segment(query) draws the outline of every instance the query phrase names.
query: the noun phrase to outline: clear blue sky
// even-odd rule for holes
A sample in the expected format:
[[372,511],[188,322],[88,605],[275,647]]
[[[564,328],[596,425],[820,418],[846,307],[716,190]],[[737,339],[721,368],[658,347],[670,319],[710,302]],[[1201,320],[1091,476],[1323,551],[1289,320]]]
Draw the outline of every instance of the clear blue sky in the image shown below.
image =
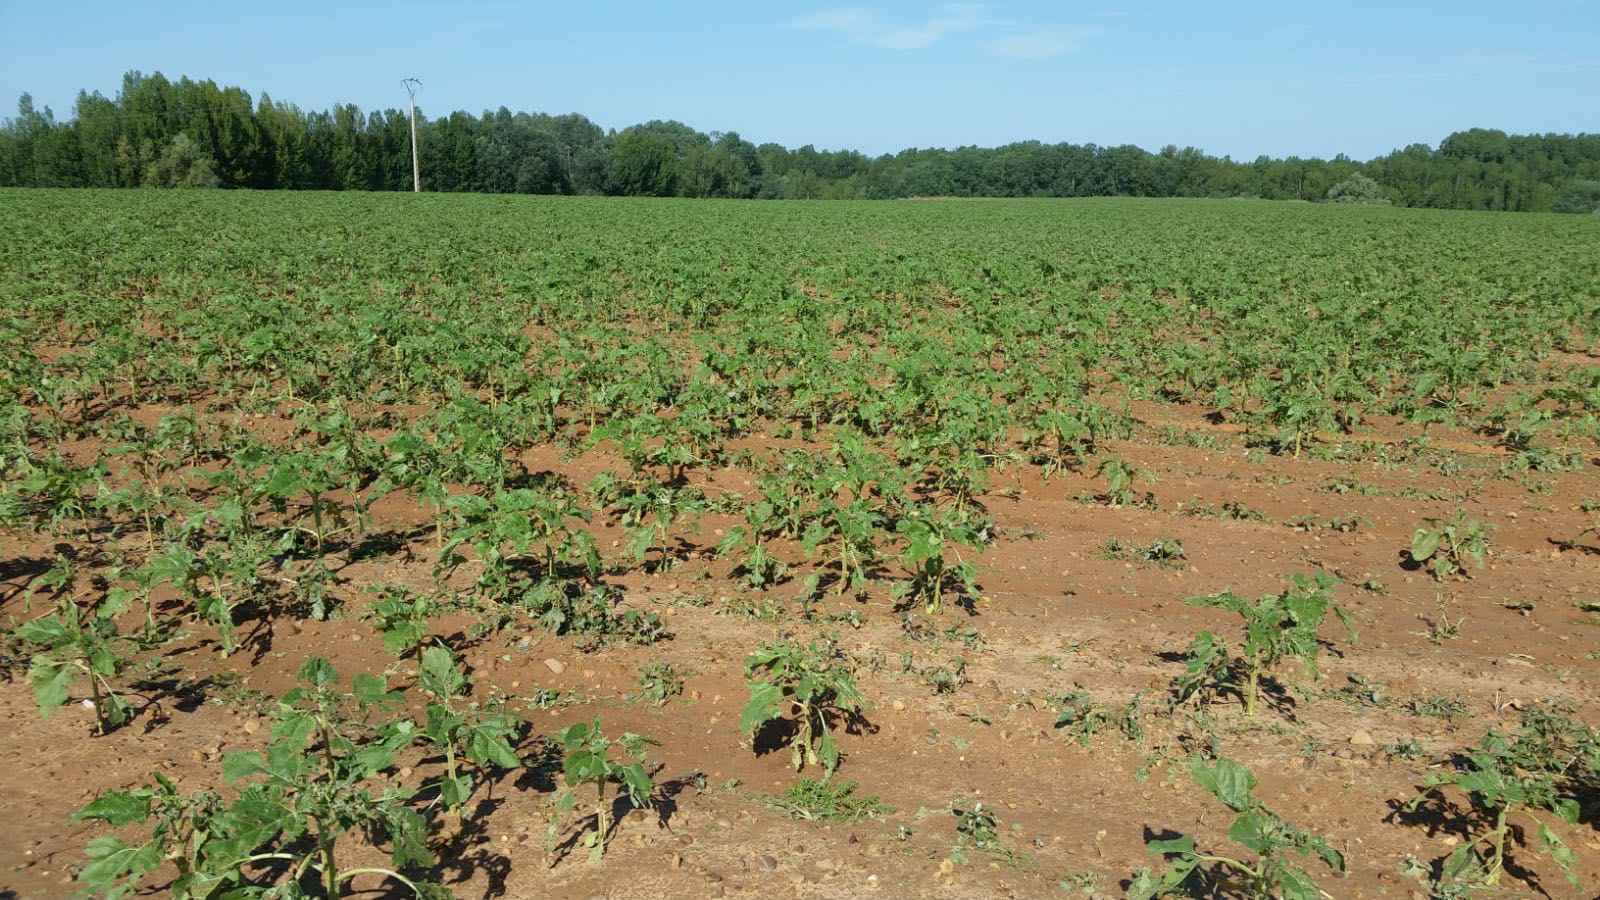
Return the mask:
[[923,3],[560,2],[208,2],[130,3],[0,0],[0,99],[8,108],[24,90],[65,117],[80,87],[113,95],[127,69],[207,78],[317,110],[343,100],[369,108],[405,105],[399,78],[414,74],[425,82],[420,101],[427,114],[493,109],[583,113],[606,128],[618,128],[653,118],[675,118],[703,130],[738,130],[747,140],[883,153],[911,146],[993,145],[1018,140],[1189,145],[1236,157],[1349,154],[1361,160],[1413,142],[1435,144],[1450,131],[1481,125],[1519,132],[1600,132],[1600,0],[1318,2],[1313,10],[1282,2],[1043,2]]

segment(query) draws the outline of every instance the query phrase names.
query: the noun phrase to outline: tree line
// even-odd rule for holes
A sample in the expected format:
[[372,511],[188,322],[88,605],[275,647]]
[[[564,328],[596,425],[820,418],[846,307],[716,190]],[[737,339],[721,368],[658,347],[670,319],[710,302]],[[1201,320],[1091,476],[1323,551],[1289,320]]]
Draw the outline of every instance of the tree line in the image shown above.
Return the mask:
[[[503,107],[477,116],[459,111],[418,122],[423,189],[431,191],[794,199],[1086,196],[1215,197],[1386,202],[1405,206],[1461,209],[1592,212],[1600,208],[1600,134],[1509,135],[1499,130],[1475,129],[1450,134],[1436,148],[1417,143],[1373,160],[1259,157],[1247,162],[1170,145],[1154,153],[1135,146],[1024,142],[991,148],[913,149],[873,158],[858,152],[750,143],[735,132],[703,133],[676,121],[656,121],[609,131],[579,114],[514,113]],[[409,121],[405,110],[363,111],[351,104],[317,112],[217,83],[129,72],[115,98],[80,91],[70,119],[58,120],[24,93],[16,116],[0,123],[0,186],[109,187],[229,187],[263,189],[410,190],[411,184]]]

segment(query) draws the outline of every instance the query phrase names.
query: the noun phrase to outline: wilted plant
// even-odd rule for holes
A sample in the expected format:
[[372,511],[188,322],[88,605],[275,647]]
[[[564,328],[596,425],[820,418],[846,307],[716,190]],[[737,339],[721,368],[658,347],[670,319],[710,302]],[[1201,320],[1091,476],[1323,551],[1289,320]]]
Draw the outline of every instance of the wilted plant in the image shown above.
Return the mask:
[[766,723],[791,714],[796,728],[789,740],[793,767],[798,771],[806,764],[821,764],[828,777],[838,768],[840,752],[829,721],[857,715],[867,706],[850,673],[839,659],[832,639],[801,647],[782,639],[747,656],[744,664],[751,698],[742,711],[739,724],[742,732],[751,737]]
[[[556,739],[564,751],[563,770],[566,785],[553,800],[554,811],[548,830],[548,839],[553,849],[578,803],[577,791],[585,785],[593,785],[596,792],[595,827],[582,838],[582,844],[590,849],[589,862],[597,862],[603,857],[612,824],[607,813],[611,804],[606,795],[608,784],[617,784],[635,808],[647,808],[651,805],[654,786],[646,767],[648,763],[648,747],[658,743],[650,738],[627,732],[615,739],[607,738],[602,729],[599,715],[590,722],[574,723],[557,734]],[[613,748],[622,752],[622,760],[610,758]]]
[[662,660],[658,660],[643,667],[637,681],[639,690],[628,698],[631,702],[641,702],[657,707],[663,706],[669,698],[681,694],[684,688],[683,675],[672,663]]
[[1155,476],[1147,470],[1137,468],[1119,456],[1111,455],[1102,460],[1097,469],[1097,473],[1106,479],[1107,487],[1104,497],[1107,504],[1114,507],[1149,505],[1153,502],[1153,498],[1148,492],[1140,496],[1134,489],[1135,479],[1142,479],[1147,482],[1155,482]]
[[[1477,748],[1452,758],[1449,769],[1430,770],[1418,794],[1404,808],[1413,812],[1426,803],[1446,805],[1445,788],[1452,788],[1468,798],[1466,813],[1473,829],[1444,862],[1442,882],[1495,887],[1505,869],[1509,843],[1527,845],[1555,862],[1575,891],[1581,883],[1573,867],[1577,861],[1574,851],[1551,829],[1541,814],[1549,813],[1568,825],[1577,825],[1586,799],[1600,786],[1600,731],[1540,708],[1523,714],[1520,734],[1508,737],[1491,730],[1484,735]],[[1535,845],[1528,835],[1538,835]]]
[[1257,783],[1250,771],[1223,757],[1209,766],[1200,757],[1191,758],[1190,772],[1193,781],[1237,814],[1227,832],[1228,838],[1254,854],[1254,859],[1199,851],[1192,836],[1147,841],[1147,852],[1167,858],[1168,868],[1158,877],[1147,868],[1136,873],[1128,890],[1129,900],[1147,900],[1178,891],[1201,875],[1221,884],[1237,883],[1247,897],[1255,898],[1282,898],[1286,900],[1322,900],[1324,893],[1293,857],[1318,858],[1329,868],[1341,875],[1345,870],[1344,856],[1321,837],[1291,824],[1267,808],[1253,793]]
[[[401,717],[369,725],[369,714],[399,701],[376,677],[356,676],[348,693],[339,689],[337,672],[324,658],[312,658],[297,673],[302,684],[280,698],[267,752],[229,751],[222,760],[223,779],[238,788],[231,804],[208,792],[180,796],[171,782],[158,776],[155,786],[103,794],[75,815],[76,820],[96,819],[114,827],[148,823],[148,839],[134,847],[109,834],[93,840],[80,878],[93,892],[115,898],[130,892],[164,863],[172,863],[179,877],[166,889],[179,898],[234,896],[306,896],[300,880],[314,872],[323,897],[341,897],[352,879],[364,874],[394,879],[420,898],[447,898],[450,891],[401,874],[407,867],[435,865],[436,859],[426,848],[427,824],[407,803],[415,791],[389,788],[374,796],[370,780],[393,765],[395,753],[416,739],[415,724]],[[370,845],[388,845],[393,868],[341,867],[336,850],[343,836],[358,830]],[[270,876],[280,879],[270,886],[257,883]]]
[[1411,560],[1426,567],[1437,581],[1455,574],[1464,574],[1469,565],[1474,568],[1482,568],[1489,549],[1491,527],[1469,517],[1464,508],[1459,508],[1447,519],[1427,518],[1414,534],[1409,549]]
[[461,808],[475,788],[474,774],[463,770],[465,762],[484,774],[492,768],[509,769],[521,767],[522,763],[513,746],[524,724],[509,713],[503,700],[496,698],[482,704],[461,702],[461,696],[470,689],[470,681],[449,650],[441,646],[432,646],[422,653],[417,685],[428,695],[425,723],[420,735],[444,753],[446,769],[438,784],[440,798],[450,813],[461,817]]
[[95,734],[102,735],[125,722],[130,714],[130,705],[118,692],[112,681],[127,663],[125,655],[127,639],[119,634],[115,619],[126,607],[122,604],[107,601],[87,613],[70,599],[62,599],[55,613],[22,623],[15,631],[31,652],[28,679],[41,715],[46,717],[68,700],[73,683],[80,678],[86,679],[95,716]]
[[1177,700],[1181,703],[1215,683],[1225,684],[1243,697],[1247,715],[1254,715],[1261,677],[1284,659],[1299,659],[1307,676],[1317,677],[1316,659],[1323,647],[1318,632],[1330,610],[1340,620],[1352,642],[1356,640],[1350,616],[1332,600],[1330,589],[1338,582],[1320,570],[1311,578],[1298,574],[1291,577],[1291,586],[1283,592],[1250,602],[1228,591],[1185,601],[1190,605],[1214,607],[1234,611],[1243,617],[1245,634],[1239,657],[1230,656],[1224,644],[1208,631],[1199,633],[1189,647],[1190,660],[1184,675],[1179,679]]

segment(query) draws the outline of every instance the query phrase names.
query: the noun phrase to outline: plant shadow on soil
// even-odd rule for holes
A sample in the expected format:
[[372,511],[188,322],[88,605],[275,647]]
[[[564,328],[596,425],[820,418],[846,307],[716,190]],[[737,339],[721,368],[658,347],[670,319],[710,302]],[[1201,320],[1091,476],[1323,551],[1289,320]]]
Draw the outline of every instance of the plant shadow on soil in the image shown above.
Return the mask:
[[51,561],[45,557],[18,557],[0,559],[0,583],[11,589],[0,602],[1,604],[25,593],[28,584],[35,578],[47,571],[51,565]]
[[341,545],[330,545],[331,549],[345,551],[347,560],[346,565],[372,560],[387,560],[397,555],[407,562],[416,560],[416,556],[411,547],[411,542],[431,533],[431,528],[419,526],[407,529],[392,529],[363,535],[359,541],[346,542]]
[[[1220,876],[1212,868],[1196,868],[1183,883],[1182,896],[1218,899],[1249,896],[1248,889],[1234,880]],[[1147,826],[1143,829],[1144,842],[1177,840],[1185,835],[1167,828],[1158,832]],[[1118,884],[1125,893],[1132,885],[1132,879],[1124,878]],[[1166,857],[1156,857],[1157,862]]]
[[[1269,710],[1285,718],[1291,723],[1300,721],[1295,713],[1300,704],[1287,685],[1273,675],[1263,673],[1259,685],[1261,699]],[[1190,657],[1186,652],[1174,651],[1160,651],[1154,655],[1164,662],[1178,664],[1188,663]],[[1231,686],[1224,686],[1216,691],[1215,697],[1228,696],[1237,699],[1242,709],[1245,698],[1241,691]],[[1325,643],[1324,647],[1338,657],[1343,659],[1343,654]]]
[[[430,847],[439,858],[440,883],[448,885],[464,884],[482,874],[488,883],[482,895],[487,898],[504,896],[512,862],[507,855],[493,851],[488,829],[488,816],[506,803],[506,799],[489,796],[475,803],[471,812],[465,812],[454,830],[446,830],[445,840]],[[406,897],[409,892],[392,890],[382,896]]]
[[[789,718],[780,718],[767,721],[757,728],[752,740],[752,748],[758,757],[789,749],[791,742],[799,732],[799,722]],[[843,726],[844,733],[856,736],[876,734],[880,728],[871,722],[860,712],[827,715],[830,730]]]
[[213,674],[194,680],[184,680],[173,675],[163,673],[153,677],[130,682],[127,693],[144,701],[136,708],[136,714],[150,712],[143,730],[147,734],[172,720],[168,708],[164,701],[170,701],[171,708],[184,713],[193,712],[218,692],[233,686],[234,681],[230,674]]
[[1579,542],[1581,537],[1568,540],[1553,538],[1548,538],[1546,542],[1563,552],[1581,552],[1587,554],[1600,555],[1600,533],[1596,533],[1596,543],[1592,545]]
[[[650,807],[656,814],[658,827],[671,832],[671,821],[678,811],[677,796],[693,784],[690,778],[682,777],[662,782],[657,785]],[[568,858],[586,835],[594,829],[595,815],[591,812],[574,818],[568,824],[566,837],[551,849],[549,867],[553,868]],[[619,794],[610,801],[608,815],[607,843],[614,839],[616,831],[626,816],[639,809],[626,794]],[[559,771],[559,759],[554,767]],[[553,776],[549,787],[554,788]],[[519,779],[520,787],[525,779]]]

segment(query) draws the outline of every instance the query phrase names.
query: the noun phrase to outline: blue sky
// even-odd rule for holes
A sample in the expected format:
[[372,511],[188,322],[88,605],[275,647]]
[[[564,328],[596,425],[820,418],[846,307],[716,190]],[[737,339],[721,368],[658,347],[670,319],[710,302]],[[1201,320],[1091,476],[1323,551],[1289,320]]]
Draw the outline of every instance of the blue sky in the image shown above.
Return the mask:
[[129,3],[0,0],[0,101],[9,109],[23,90],[65,117],[80,87],[113,95],[126,69],[212,79],[317,109],[345,100],[367,108],[405,105],[399,78],[413,74],[425,82],[418,100],[429,114],[507,106],[514,110],[580,112],[611,129],[654,118],[675,118],[703,130],[737,130],[748,140],[885,153],[912,146],[992,145],[1018,140],[1189,145],[1236,157],[1348,154],[1364,159],[1413,142],[1435,144],[1450,131],[1479,125],[1521,132],[1600,131],[1600,0],[1319,3],[1307,10],[1290,3],[1134,2],[836,3],[411,2]]

